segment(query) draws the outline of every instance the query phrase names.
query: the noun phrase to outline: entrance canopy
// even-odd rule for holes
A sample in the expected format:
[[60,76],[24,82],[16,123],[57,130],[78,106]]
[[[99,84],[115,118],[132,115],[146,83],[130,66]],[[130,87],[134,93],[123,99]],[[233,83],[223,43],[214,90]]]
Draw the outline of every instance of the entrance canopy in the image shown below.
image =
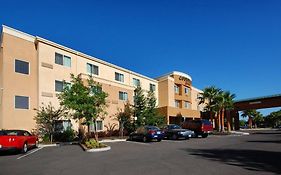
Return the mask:
[[235,110],[239,111],[251,109],[259,109],[266,108],[281,107],[281,94],[276,94],[278,95],[273,95],[269,96],[259,97],[247,99],[235,101],[234,104]]

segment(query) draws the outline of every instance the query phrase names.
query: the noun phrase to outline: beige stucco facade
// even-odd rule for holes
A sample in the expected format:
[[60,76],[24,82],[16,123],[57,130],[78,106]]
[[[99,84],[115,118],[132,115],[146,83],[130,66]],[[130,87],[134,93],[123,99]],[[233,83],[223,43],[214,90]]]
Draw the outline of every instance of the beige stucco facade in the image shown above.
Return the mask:
[[[57,97],[58,92],[55,89],[55,82],[64,80],[70,83],[70,74],[81,75],[85,79],[89,73],[87,70],[87,64],[95,65],[98,69],[98,75],[93,74],[94,80],[102,85],[102,90],[108,93],[107,102],[107,116],[101,119],[103,126],[103,130],[106,130],[106,126],[118,123],[114,118],[119,109],[122,109],[127,101],[119,99],[119,92],[123,92],[127,93],[129,102],[133,104],[134,89],[136,88],[132,79],[138,79],[142,88],[148,93],[151,84],[155,86],[155,95],[160,112],[168,116],[169,123],[169,116],[176,116],[179,114],[186,117],[200,117],[200,109],[196,100],[198,95],[201,91],[192,87],[189,75],[183,82],[182,76],[186,78],[185,74],[176,72],[161,77],[157,79],[153,79],[85,54],[37,36],[32,36],[3,25],[1,36],[0,61],[0,129],[23,129],[30,130],[35,129],[35,124],[34,117],[36,113],[34,109],[50,103],[57,108],[59,107],[59,101]],[[15,71],[15,60],[23,61],[28,64],[28,74],[24,73],[19,73]],[[25,109],[19,109],[15,103],[15,96],[23,96],[28,98],[28,107]],[[55,58],[56,53],[68,57],[71,61],[68,66],[56,63]],[[115,73],[122,74],[124,81],[119,81],[115,80]],[[190,109],[183,109],[184,102],[190,103]],[[179,85],[179,94],[175,93],[174,88],[175,84]],[[79,125],[77,121],[71,121],[75,130]],[[176,100],[180,101],[178,108],[174,106]],[[186,95],[184,87],[188,87],[190,90]]]
[[[111,125],[118,122],[113,118],[120,108],[121,110],[127,101],[119,99],[119,92],[126,92],[128,95],[128,101],[133,104],[133,96],[135,87],[133,83],[133,78],[140,80],[141,87],[148,92],[151,84],[155,85],[155,94],[158,99],[158,87],[157,80],[149,78],[140,74],[134,72],[109,63],[96,58],[39,37],[32,36],[3,25],[1,41],[0,64],[1,76],[0,74],[1,96],[0,119],[0,129],[22,129],[31,130],[35,128],[35,123],[34,119],[35,113],[34,108],[38,108],[43,105],[51,104],[56,107],[59,107],[59,102],[57,96],[58,92],[55,91],[55,81],[63,81],[70,82],[70,74],[81,75],[86,78],[88,74],[87,69],[87,63],[97,66],[99,70],[98,75],[93,75],[95,81],[101,83],[103,91],[107,92],[108,96],[106,100],[108,105],[107,110],[108,115],[103,118],[103,130],[106,130],[106,125]],[[21,95],[29,98],[29,105],[28,109],[16,109],[14,100],[16,95]],[[29,73],[28,75],[15,72],[15,59],[21,60],[29,63]],[[55,63],[55,56],[56,52],[71,58],[71,66],[66,66]],[[115,80],[115,72],[123,75],[125,81],[121,82]],[[78,121],[72,121],[74,129],[78,129]]]
[[184,120],[189,119],[200,118],[200,111],[202,111],[202,107],[199,104],[198,96],[202,91],[192,86],[192,80],[190,76],[184,73],[180,72],[174,71],[158,78],[157,77],[158,82],[159,104],[159,109],[160,113],[166,116],[167,122],[168,123],[180,124]]

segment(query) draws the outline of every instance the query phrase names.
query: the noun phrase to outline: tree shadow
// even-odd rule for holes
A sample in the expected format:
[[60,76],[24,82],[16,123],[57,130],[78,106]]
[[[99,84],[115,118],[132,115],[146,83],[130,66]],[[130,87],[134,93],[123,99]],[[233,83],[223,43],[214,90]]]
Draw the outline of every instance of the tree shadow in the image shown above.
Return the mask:
[[281,141],[281,140],[255,140],[251,141],[247,141],[247,142],[258,143],[279,143],[280,145]]
[[202,157],[214,161],[218,161],[229,165],[242,167],[245,169],[253,171],[264,171],[271,172],[279,174],[281,174],[281,168],[280,164],[281,152],[266,151],[258,150],[246,150],[224,149],[219,149],[221,150],[215,149],[194,149],[185,149],[185,151],[189,152],[189,154]]
[[281,135],[281,130],[277,130],[279,131],[271,132],[265,132],[259,131],[261,132],[255,132],[251,134],[260,135]]

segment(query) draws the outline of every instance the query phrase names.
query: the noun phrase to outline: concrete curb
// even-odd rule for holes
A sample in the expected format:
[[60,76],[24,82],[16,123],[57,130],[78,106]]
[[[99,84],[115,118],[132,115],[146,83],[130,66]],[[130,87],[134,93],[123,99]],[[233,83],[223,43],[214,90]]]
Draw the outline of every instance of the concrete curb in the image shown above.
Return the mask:
[[232,131],[231,130],[231,134],[240,135],[250,135],[250,133],[246,132]]
[[110,139],[106,140],[108,139],[99,141],[101,143],[110,143],[119,142],[123,142],[127,140],[128,139],[120,139],[108,140]]
[[111,148],[112,147],[108,146],[104,148],[100,148],[88,149],[85,145],[81,144],[79,144],[85,152],[101,152],[110,150]]
[[108,146],[104,148],[87,149],[86,152],[101,152],[110,150],[111,148],[112,147]]
[[39,144],[38,147],[40,148],[43,147],[41,148],[48,147],[52,147],[61,146],[58,144]]

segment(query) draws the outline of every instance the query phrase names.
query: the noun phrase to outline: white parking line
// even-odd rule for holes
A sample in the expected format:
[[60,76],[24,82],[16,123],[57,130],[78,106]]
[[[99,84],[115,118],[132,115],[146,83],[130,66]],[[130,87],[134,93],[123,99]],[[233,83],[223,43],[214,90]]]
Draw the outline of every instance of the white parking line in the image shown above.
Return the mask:
[[133,141],[126,141],[126,143],[130,143],[143,145],[150,146],[150,144],[148,143],[139,142]]
[[18,157],[17,160],[21,159],[22,158],[26,157],[40,150],[41,149],[45,148],[44,147],[40,147],[36,149],[23,155],[23,156]]

